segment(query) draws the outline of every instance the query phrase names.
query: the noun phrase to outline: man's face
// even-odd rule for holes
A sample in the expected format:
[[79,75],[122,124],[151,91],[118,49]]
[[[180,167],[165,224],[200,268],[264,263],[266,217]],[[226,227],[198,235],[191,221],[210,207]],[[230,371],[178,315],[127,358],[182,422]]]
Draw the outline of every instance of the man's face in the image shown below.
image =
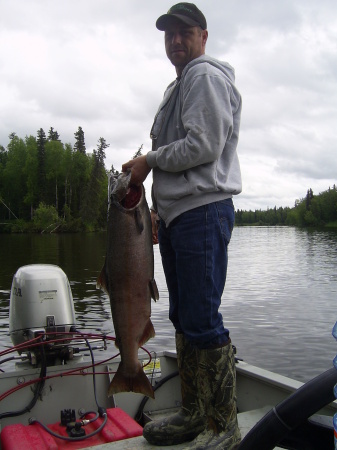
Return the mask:
[[191,27],[178,20],[173,20],[168,25],[165,31],[165,47],[167,55],[172,64],[176,67],[177,75],[179,76],[184,68],[189,62],[205,53],[205,46],[208,34],[207,30],[203,30],[199,27]]

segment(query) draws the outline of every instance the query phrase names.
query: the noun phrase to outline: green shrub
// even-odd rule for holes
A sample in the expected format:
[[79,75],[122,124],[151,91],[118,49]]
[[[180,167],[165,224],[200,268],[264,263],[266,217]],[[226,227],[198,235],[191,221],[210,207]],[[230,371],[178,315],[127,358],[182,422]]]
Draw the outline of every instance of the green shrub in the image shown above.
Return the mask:
[[43,204],[45,203],[40,203],[38,208],[35,211],[33,221],[36,228],[42,231],[46,231],[47,229],[52,232],[53,227],[55,228],[60,222],[60,220],[56,208],[53,206]]

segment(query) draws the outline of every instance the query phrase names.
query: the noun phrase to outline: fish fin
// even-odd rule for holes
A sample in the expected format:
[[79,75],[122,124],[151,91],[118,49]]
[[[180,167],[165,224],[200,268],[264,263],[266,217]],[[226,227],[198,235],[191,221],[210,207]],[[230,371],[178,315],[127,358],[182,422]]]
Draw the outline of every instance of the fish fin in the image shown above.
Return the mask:
[[155,332],[151,319],[148,319],[148,321],[144,329],[142,336],[139,341],[139,347],[141,347],[151,338],[155,337]]
[[159,300],[159,293],[157,285],[155,279],[151,279],[153,280],[150,280],[149,285],[152,299],[156,300],[155,301]]
[[106,292],[109,296],[109,294],[107,286],[108,285],[106,276],[105,263],[98,278],[97,279],[96,284],[96,288],[100,288]]
[[134,376],[126,376],[123,372],[123,365],[121,361],[114,377],[111,382],[108,389],[108,397],[121,392],[131,392],[140,393],[146,396],[150,397],[154,399],[154,392],[151,384],[149,380],[145,374],[142,366],[140,363],[137,371]]
[[140,233],[142,233],[144,229],[144,224],[142,215],[138,207],[137,209],[136,207],[135,212],[135,219],[137,227]]

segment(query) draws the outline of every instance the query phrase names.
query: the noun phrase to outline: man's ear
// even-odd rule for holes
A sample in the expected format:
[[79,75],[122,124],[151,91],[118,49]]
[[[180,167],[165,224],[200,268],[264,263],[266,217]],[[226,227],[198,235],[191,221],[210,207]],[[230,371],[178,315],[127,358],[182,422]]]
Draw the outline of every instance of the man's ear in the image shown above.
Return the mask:
[[207,41],[208,36],[208,32],[207,30],[203,30],[202,42],[203,46],[205,46]]

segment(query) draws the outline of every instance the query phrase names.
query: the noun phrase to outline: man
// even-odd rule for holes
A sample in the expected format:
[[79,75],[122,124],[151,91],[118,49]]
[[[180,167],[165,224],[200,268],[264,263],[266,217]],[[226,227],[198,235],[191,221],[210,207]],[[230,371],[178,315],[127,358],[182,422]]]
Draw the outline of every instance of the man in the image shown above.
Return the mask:
[[241,173],[236,149],[238,140],[241,108],[241,97],[234,85],[234,71],[230,66],[205,55],[205,47],[208,36],[206,20],[201,11],[192,3],[178,3],[156,21],[157,28],[165,32],[165,46],[167,56],[176,69],[177,79],[168,86],[153,124],[151,135],[153,142],[153,150],[123,165],[123,170],[131,169],[133,183],[141,184],[153,169],[152,205],[153,239],[157,243],[156,218],[160,219],[158,238],[169,294],[170,305],[169,316],[176,330],[176,341],[178,364],[182,388],[182,407],[178,413],[164,420],[151,422],[144,427],[143,435],[153,445],[173,445],[194,439],[190,448],[199,449],[235,449],[241,440],[237,423],[235,383],[235,362],[228,330],[224,328],[219,308],[226,278],[227,264],[227,249],[234,223],[234,211],[232,196],[241,192]]

